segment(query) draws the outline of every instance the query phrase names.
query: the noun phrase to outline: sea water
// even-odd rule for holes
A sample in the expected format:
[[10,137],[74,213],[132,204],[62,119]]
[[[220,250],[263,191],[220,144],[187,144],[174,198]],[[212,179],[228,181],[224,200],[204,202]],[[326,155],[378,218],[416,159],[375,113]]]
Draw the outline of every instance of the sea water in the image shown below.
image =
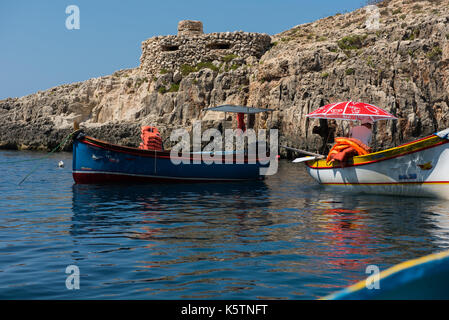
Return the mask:
[[[400,262],[449,248],[449,202],[436,199],[344,194],[325,190],[307,175],[304,164],[293,164],[285,160],[280,161],[278,174],[257,182],[189,184],[125,185],[74,185],[71,173],[71,153],[58,153],[41,160],[46,154],[35,152],[0,151],[0,299],[316,299],[332,293],[367,277],[373,265],[382,270]],[[73,277],[78,275],[79,271],[78,287]],[[60,161],[64,162],[64,167],[57,166]]]

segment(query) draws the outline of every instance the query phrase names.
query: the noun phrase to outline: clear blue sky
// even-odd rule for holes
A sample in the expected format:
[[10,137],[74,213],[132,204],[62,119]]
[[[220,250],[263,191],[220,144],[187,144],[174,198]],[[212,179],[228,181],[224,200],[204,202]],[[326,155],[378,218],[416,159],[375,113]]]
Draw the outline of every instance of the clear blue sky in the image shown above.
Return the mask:
[[[204,0],[161,0],[157,1],[117,0],[52,0],[29,1],[17,0],[0,0],[0,98],[21,96],[62,84],[85,80],[94,77],[111,74],[116,70],[138,66],[142,41],[156,35],[176,34],[178,21],[183,19],[202,20],[205,33],[239,30],[275,34],[299,24],[310,22],[323,17],[354,10],[366,4],[365,0],[317,0],[313,1],[293,0],[226,0],[222,1]],[[80,8],[80,30],[66,30],[65,21],[68,16],[65,12],[66,7],[73,4]]]

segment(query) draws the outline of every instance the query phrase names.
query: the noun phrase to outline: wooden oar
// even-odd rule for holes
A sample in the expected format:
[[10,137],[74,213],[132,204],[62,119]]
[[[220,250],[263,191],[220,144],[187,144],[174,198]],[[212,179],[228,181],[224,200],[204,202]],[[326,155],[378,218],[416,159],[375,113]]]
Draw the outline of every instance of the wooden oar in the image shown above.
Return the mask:
[[294,161],[293,159],[293,163],[300,163],[302,162],[326,158],[324,157],[326,156],[315,153],[314,153],[304,150],[290,147],[284,146],[279,146],[286,149],[308,155],[309,156],[298,158],[297,157]]

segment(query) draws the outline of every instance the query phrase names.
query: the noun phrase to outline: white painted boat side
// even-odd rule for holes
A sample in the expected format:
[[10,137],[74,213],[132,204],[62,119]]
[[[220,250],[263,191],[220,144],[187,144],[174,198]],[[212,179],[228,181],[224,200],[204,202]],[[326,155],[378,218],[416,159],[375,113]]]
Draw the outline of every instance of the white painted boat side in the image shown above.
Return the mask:
[[449,142],[423,150],[403,155],[398,157],[377,162],[343,168],[336,167],[315,169],[307,166],[307,170],[312,177],[321,184],[333,189],[344,191],[359,193],[382,194],[408,196],[428,196],[449,199]]

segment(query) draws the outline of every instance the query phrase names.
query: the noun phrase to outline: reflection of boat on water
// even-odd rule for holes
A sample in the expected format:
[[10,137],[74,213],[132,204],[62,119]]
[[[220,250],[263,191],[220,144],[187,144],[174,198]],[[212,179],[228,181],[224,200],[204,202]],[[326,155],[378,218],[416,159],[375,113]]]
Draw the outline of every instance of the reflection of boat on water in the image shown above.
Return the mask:
[[384,300],[395,299],[407,300],[424,299],[449,299],[449,250],[444,252],[433,254],[420,258],[404,262],[394,266],[382,272],[378,276],[378,289],[370,285],[377,279],[373,276],[341,291],[323,298],[330,300],[353,300],[376,299]]
[[[231,182],[221,183],[209,183],[206,188],[203,184],[160,184],[156,185],[140,184],[127,185],[125,189],[120,185],[94,185],[76,184],[72,186],[73,194],[72,206],[73,216],[72,234],[76,235],[93,232],[99,229],[109,229],[121,225],[125,228],[134,224],[148,223],[148,225],[157,224],[161,221],[174,221],[178,219],[180,223],[192,220],[205,221],[209,219],[223,220],[234,219],[239,213],[235,213],[237,208],[241,213],[246,208],[253,213],[263,210],[270,205],[270,201],[266,199],[266,195],[269,190],[264,181],[249,181],[236,183]],[[223,215],[224,212],[229,212],[229,216]],[[217,197],[221,198],[219,203]]]
[[325,186],[340,190],[361,193],[415,196],[431,196],[449,199],[449,141],[447,137],[449,133],[449,128],[433,135],[393,148],[369,154],[354,157],[346,163],[333,162],[329,163],[324,159],[317,159],[306,162],[308,172],[316,181]]
[[[370,238],[370,233],[363,218],[369,213],[365,210],[355,210],[335,208],[336,209],[325,209],[321,215],[322,219],[326,219],[321,224],[323,229],[327,230],[322,239],[328,241],[329,245],[328,253],[330,258],[327,262],[331,265],[349,270],[359,270],[363,264],[370,263],[373,258],[373,253],[368,246],[377,240]],[[351,259],[354,255],[367,257],[371,258],[359,259]],[[355,241],[358,245],[354,245]]]
[[[117,212],[121,210],[125,212],[148,209],[151,201],[151,208],[159,207],[166,209],[170,209],[176,204],[182,203],[196,206],[195,202],[205,199],[217,206],[216,197],[220,197],[220,203],[224,202],[228,200],[233,201],[245,198],[248,203],[248,207],[266,206],[269,204],[267,199],[262,201],[260,197],[266,198],[266,194],[269,190],[264,181],[249,181],[241,183],[232,182],[226,183],[220,183],[216,182],[207,184],[207,187],[200,184],[167,184],[149,185],[135,184],[127,185],[125,189],[120,185],[73,185],[73,209],[75,214],[91,213],[93,208],[99,211],[108,210],[114,202],[119,201],[118,205],[113,209]],[[126,204],[133,207],[120,206],[120,203]],[[254,199],[257,203],[252,204],[250,199]],[[245,204],[234,203],[240,206]]]
[[[314,213],[320,218],[317,222],[320,228],[322,235],[320,240],[326,247],[322,262],[330,272],[338,272],[346,275],[346,281],[353,283],[358,280],[357,276],[362,269],[368,264],[375,263],[377,253],[373,244],[378,244],[379,240],[372,236],[372,231],[368,226],[367,220],[370,212],[363,210],[356,210],[336,208],[328,209],[323,209]],[[336,290],[337,286],[335,285],[329,288]]]
[[412,256],[420,256],[441,250],[448,247],[447,239],[449,222],[449,202],[428,198],[415,199],[409,198],[399,198],[392,202],[386,196],[368,195],[361,197],[355,197],[344,193],[329,195],[321,188],[324,196],[320,201],[316,202],[313,216],[318,218],[314,223],[324,231],[320,239],[326,246],[326,258],[322,261],[332,270],[336,269],[346,276],[338,289],[336,285],[331,292],[355,283],[360,280],[369,265],[376,265],[383,269],[387,266],[399,263],[410,258],[411,252],[420,252]]

